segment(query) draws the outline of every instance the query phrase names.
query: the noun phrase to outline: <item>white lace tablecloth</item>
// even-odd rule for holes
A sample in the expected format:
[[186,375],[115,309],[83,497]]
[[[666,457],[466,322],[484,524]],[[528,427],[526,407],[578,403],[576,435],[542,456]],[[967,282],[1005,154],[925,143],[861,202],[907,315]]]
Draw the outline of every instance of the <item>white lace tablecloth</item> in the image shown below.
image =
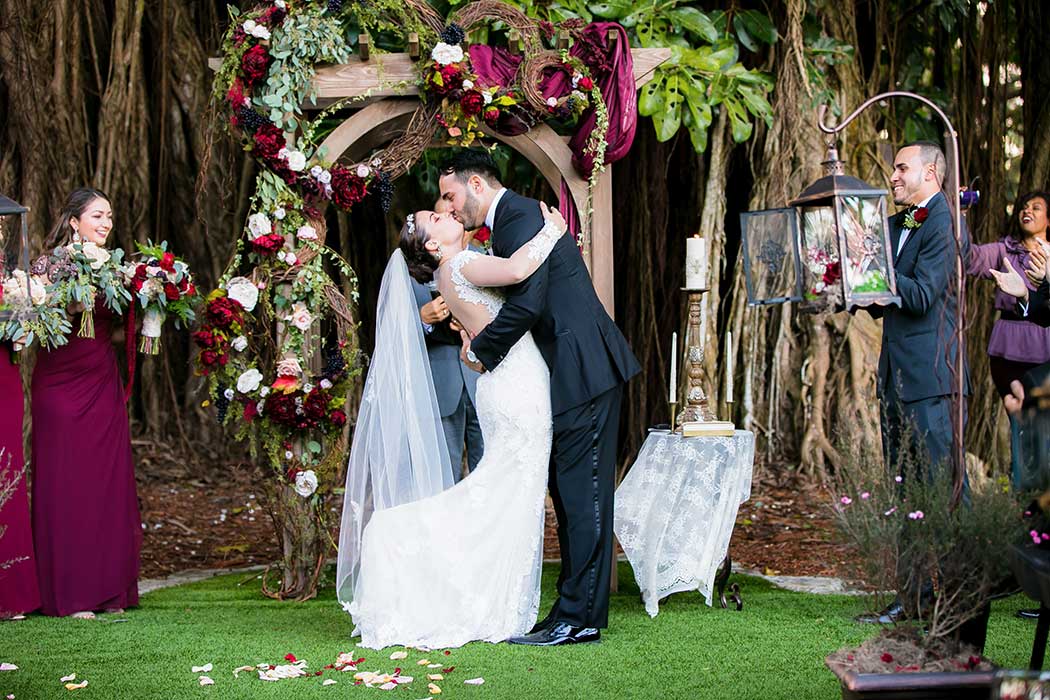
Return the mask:
[[662,431],[650,433],[637,458],[615,493],[614,531],[633,569],[648,613],[655,618],[659,600],[675,592],[699,590],[710,607],[716,573],[727,552],[739,506],[750,497],[755,445],[753,432],[739,430],[731,437],[683,437]]

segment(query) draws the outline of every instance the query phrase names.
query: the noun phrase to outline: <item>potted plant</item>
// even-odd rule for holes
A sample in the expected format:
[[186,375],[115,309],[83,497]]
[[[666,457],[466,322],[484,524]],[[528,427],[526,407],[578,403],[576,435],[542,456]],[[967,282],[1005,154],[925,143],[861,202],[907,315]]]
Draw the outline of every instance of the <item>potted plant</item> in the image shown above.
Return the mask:
[[991,599],[1001,596],[1004,581],[1010,581],[1008,546],[1019,540],[1023,529],[1018,501],[1005,479],[975,484],[963,502],[953,508],[949,470],[933,470],[928,478],[905,455],[896,470],[887,470],[881,456],[869,449],[846,447],[844,463],[835,475],[836,499],[835,512],[840,531],[856,553],[856,573],[875,589],[874,609],[882,609],[896,591],[904,607],[907,621],[884,626],[859,647],[835,651],[825,662],[841,681],[843,698],[989,698],[995,669],[982,655]]

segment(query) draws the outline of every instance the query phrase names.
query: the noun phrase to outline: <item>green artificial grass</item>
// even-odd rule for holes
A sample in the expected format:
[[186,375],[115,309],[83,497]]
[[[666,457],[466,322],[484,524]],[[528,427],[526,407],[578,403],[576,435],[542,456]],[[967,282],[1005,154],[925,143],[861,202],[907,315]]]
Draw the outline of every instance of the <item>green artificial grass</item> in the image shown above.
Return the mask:
[[[259,594],[259,581],[242,573],[143,595],[141,606],[120,616],[104,615],[95,621],[46,618],[35,614],[25,621],[0,623],[0,661],[19,665],[19,671],[0,673],[0,700],[12,694],[19,700],[46,698],[343,698],[392,697],[413,700],[428,697],[426,674],[436,672],[415,664],[423,657],[455,668],[441,683],[440,699],[539,698],[783,698],[793,700],[839,697],[838,684],[822,661],[835,648],[859,643],[877,630],[850,620],[865,607],[863,598],[801,594],[781,590],[760,579],[736,576],[744,592],[744,611],[707,607],[698,593],[677,594],[662,602],[660,616],[651,620],[645,612],[628,564],[620,563],[621,592],[612,596],[609,628],[600,644],[546,649],[476,643],[444,653],[411,651],[404,661],[390,661],[391,648],[380,652],[357,648],[349,641],[350,621],[335,602],[332,588],[324,589],[318,599],[301,604],[267,600]],[[279,665],[288,652],[308,661],[311,669],[320,670],[344,650],[366,658],[359,669],[390,672],[398,665],[417,680],[391,691],[353,685],[352,673],[324,671],[323,676],[263,683],[252,671],[233,678],[233,668],[265,662]],[[986,655],[1003,667],[1025,668],[1036,626],[1012,616],[1017,609],[1031,604],[1019,596],[994,604]],[[191,666],[212,663],[215,685],[201,688]],[[550,604],[557,566],[545,566],[543,613]],[[71,694],[58,679],[73,672],[90,685]],[[466,686],[463,680],[484,677],[484,685]],[[337,685],[321,686],[325,678],[337,679]]]

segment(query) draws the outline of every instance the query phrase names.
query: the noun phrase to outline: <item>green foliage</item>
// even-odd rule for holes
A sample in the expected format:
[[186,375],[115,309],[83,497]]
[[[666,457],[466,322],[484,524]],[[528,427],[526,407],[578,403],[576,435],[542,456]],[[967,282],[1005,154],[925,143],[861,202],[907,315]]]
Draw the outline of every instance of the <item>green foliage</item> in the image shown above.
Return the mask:
[[755,119],[772,124],[772,107],[767,99],[774,82],[769,74],[745,67],[739,60],[740,47],[755,53],[776,42],[778,33],[768,16],[756,10],[703,12],[698,3],[676,0],[640,4],[626,0],[609,0],[585,5],[577,0],[567,0],[549,5],[511,0],[530,16],[557,23],[574,17],[587,22],[600,19],[619,22],[628,32],[632,46],[647,48],[668,47],[672,50],[671,58],[656,70],[654,79],[644,86],[639,97],[639,114],[651,118],[659,141],[668,141],[683,127],[687,129],[695,150],[701,152],[707,149],[708,133],[716,109],[726,109],[733,139],[739,143],[751,138]]

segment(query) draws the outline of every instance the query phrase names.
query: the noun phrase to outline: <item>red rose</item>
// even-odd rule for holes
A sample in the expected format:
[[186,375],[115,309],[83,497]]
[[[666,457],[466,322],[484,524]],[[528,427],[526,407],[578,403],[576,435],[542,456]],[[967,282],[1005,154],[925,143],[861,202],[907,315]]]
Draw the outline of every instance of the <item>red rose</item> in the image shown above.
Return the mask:
[[187,296],[192,296],[196,294],[195,284],[190,283],[187,292],[186,291]]
[[244,89],[244,83],[238,78],[233,81],[227,95],[227,100],[233,109],[235,110],[248,105],[248,101]]
[[841,269],[840,264],[838,261],[828,264],[825,269],[822,279],[825,285],[831,285],[837,283],[841,276]]
[[262,45],[256,44],[250,48],[242,55],[241,66],[244,84],[250,89],[254,86],[254,84],[266,76],[270,62],[270,57],[266,48]]
[[250,401],[245,404],[243,412],[243,419],[247,422],[251,422],[258,416],[258,412],[256,403]]
[[145,280],[136,276],[137,277],[133,278],[131,283],[133,291],[137,292],[141,291],[141,289],[144,284]]
[[165,296],[168,301],[177,301],[181,295],[179,291],[175,285],[169,282],[166,282],[163,287]]
[[282,131],[271,123],[267,122],[259,127],[253,135],[254,143],[253,152],[260,158],[264,160],[268,160],[276,158],[280,150],[286,146],[286,141]]
[[589,77],[585,76],[578,81],[578,87],[582,90],[588,91],[593,89],[594,85],[592,79]]
[[207,330],[204,330],[193,333],[194,342],[199,346],[203,348],[210,348],[215,346],[216,340],[214,334]]
[[343,427],[346,423],[347,417],[344,411],[336,409],[330,414],[329,418],[333,424],[337,427]]
[[316,389],[308,394],[303,404],[303,412],[308,419],[313,422],[319,421],[327,416],[328,412],[327,408],[330,398],[327,393],[318,389]]
[[268,234],[270,235],[261,236],[251,241],[252,246],[262,255],[267,256],[272,254],[279,250],[284,246],[285,242],[284,238],[279,234]]
[[490,106],[491,107],[486,108],[484,112],[483,117],[487,124],[491,126],[495,124],[499,117],[499,112],[498,108]]
[[218,354],[212,350],[203,350],[199,357],[202,365],[209,367],[215,364],[218,360]]
[[209,302],[206,310],[207,320],[214,326],[220,328],[228,328],[240,314],[243,307],[237,302],[224,297],[218,297]]
[[147,276],[147,266],[144,264],[139,264],[136,268],[135,277],[140,279],[145,280]]
[[178,283],[178,289],[180,293],[187,293],[189,285],[188,277],[184,276]]
[[258,17],[257,23],[272,27],[281,23],[287,15],[286,9],[281,7],[273,6],[261,15]]
[[476,242],[483,243],[489,241],[491,234],[491,230],[485,225],[483,225],[475,232],[473,237]]
[[342,209],[348,210],[363,199],[367,193],[365,181],[347,168],[331,168],[332,201]]
[[295,398],[293,394],[287,394],[276,392],[272,392],[266,397],[262,413],[272,421],[283,425],[295,427],[296,423],[296,413]]
[[163,270],[170,272],[174,271],[175,256],[170,252],[165,252],[159,262],[159,267]]
[[928,216],[928,207],[920,207],[916,209],[913,215],[913,219],[920,224],[926,220]]
[[474,116],[480,113],[484,105],[484,99],[481,93],[475,90],[467,90],[460,99],[460,105],[464,115],[469,117]]

